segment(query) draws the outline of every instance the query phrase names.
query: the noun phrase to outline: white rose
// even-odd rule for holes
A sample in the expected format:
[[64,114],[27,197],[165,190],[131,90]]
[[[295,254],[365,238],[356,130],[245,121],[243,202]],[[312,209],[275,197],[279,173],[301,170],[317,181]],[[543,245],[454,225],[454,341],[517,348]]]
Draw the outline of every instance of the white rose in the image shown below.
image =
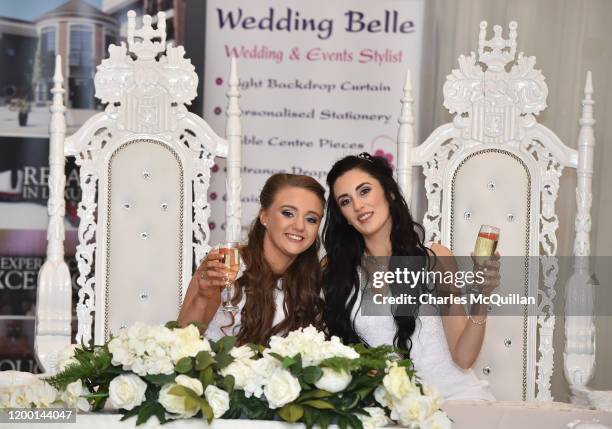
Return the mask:
[[374,393],[374,397],[376,401],[384,407],[391,408],[393,404],[393,400],[392,396],[388,393],[384,385],[380,385],[375,389]]
[[432,399],[415,391],[410,393],[398,400],[394,401],[391,414],[391,418],[400,422],[402,425],[407,426],[420,424],[432,414]]
[[205,397],[207,401],[213,410],[214,418],[218,418],[222,416],[229,409],[230,405],[229,395],[227,392],[212,385],[208,385],[205,391]]
[[172,358],[175,363],[183,357],[194,357],[199,351],[212,351],[208,340],[201,338],[198,328],[193,325],[188,325],[187,327],[180,329],[176,329],[172,331],[175,337],[175,342],[174,347],[171,348],[171,352]]
[[322,368],[323,374],[321,378],[315,382],[315,386],[319,389],[327,391],[331,393],[336,393],[344,390],[348,386],[352,379],[352,375],[347,371],[343,370],[339,372],[334,370],[330,368],[326,367]]
[[83,411],[90,411],[90,405],[87,399],[83,398],[84,395],[88,395],[89,393],[87,389],[83,387],[81,380],[78,380],[69,384],[66,389],[61,395],[61,399],[67,406],[71,408],[75,407]]
[[444,412],[440,411],[436,411],[426,420],[420,425],[421,429],[451,429],[452,424],[450,420]]
[[229,375],[233,376],[235,381],[234,386],[235,388],[244,390],[245,386],[254,382],[255,380],[256,374],[254,370],[250,364],[246,361],[240,360],[236,360],[231,363],[220,371],[220,375],[225,376]]
[[404,367],[394,366],[388,369],[388,373],[383,379],[383,384],[387,390],[394,398],[399,399],[403,397],[410,392],[414,391],[415,387],[409,377]]
[[176,383],[189,389],[196,393],[197,396],[202,396],[204,391],[203,386],[200,380],[183,375],[178,375],[175,379]]
[[178,414],[180,418],[189,418],[194,416],[200,409],[200,405],[191,403],[189,408],[186,407],[185,397],[169,393],[169,390],[178,385],[174,383],[170,384],[167,384],[162,387],[159,393],[158,401],[168,412]]
[[116,408],[121,408],[127,410],[131,410],[135,407],[140,405],[145,399],[145,392],[147,388],[147,384],[138,376],[134,374],[130,374],[128,375],[120,375],[116,377],[110,382],[109,389],[109,397],[112,405]]
[[378,407],[364,407],[364,411],[366,411],[369,415],[369,416],[361,414],[355,414],[363,424],[364,429],[370,429],[387,426],[390,422],[390,419],[386,416],[385,412],[382,408]]
[[297,399],[301,391],[301,387],[298,380],[286,369],[277,369],[268,380],[264,388],[264,393],[271,409],[275,409],[283,406]]
[[36,407],[41,408],[45,408],[49,407],[57,400],[58,392],[55,388],[46,382],[40,381],[26,386],[26,394],[30,402],[35,404]]

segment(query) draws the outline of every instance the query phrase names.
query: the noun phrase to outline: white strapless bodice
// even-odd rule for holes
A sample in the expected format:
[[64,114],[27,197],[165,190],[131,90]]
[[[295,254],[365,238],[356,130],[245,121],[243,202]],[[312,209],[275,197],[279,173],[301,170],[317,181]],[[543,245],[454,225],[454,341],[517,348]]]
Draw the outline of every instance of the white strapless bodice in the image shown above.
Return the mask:
[[[424,384],[435,387],[445,399],[484,400],[495,400],[486,381],[478,379],[472,369],[465,370],[454,363],[448,345],[441,317],[437,309],[429,305],[420,306],[419,315],[416,321],[415,331],[411,337],[412,343],[410,357],[413,362],[417,375]],[[357,332],[370,346],[379,346],[385,344],[392,345],[396,330],[395,323],[390,310],[384,315],[370,316],[362,315],[360,310],[361,292],[360,287],[359,295],[352,312],[352,318]]]

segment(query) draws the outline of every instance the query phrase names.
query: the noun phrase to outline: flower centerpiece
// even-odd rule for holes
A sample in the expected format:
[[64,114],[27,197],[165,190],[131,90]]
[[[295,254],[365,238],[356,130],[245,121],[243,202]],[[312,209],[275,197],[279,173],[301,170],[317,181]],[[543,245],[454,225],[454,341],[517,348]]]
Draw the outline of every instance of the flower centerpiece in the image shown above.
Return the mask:
[[237,347],[235,337],[227,336],[214,343],[202,337],[194,324],[181,329],[174,321],[164,326],[149,326],[139,323],[124,329],[104,345],[71,349],[75,353],[68,357],[58,374],[21,392],[0,392],[0,406],[51,406],[60,403],[83,410],[99,410],[108,404],[120,411],[125,419],[136,416],[136,426],[155,416],[162,424],[170,420],[201,416],[209,422],[216,418],[237,419],[283,420],[289,422],[303,422],[308,429],[316,425],[326,429],[330,424],[357,429],[383,426],[395,422],[410,428],[450,428],[450,419],[440,410],[441,400],[434,392],[418,382],[409,360],[399,358],[396,349],[390,346],[367,348],[362,345],[346,346],[336,337],[328,338],[312,326],[291,332],[285,337],[272,337],[268,347],[250,344]]

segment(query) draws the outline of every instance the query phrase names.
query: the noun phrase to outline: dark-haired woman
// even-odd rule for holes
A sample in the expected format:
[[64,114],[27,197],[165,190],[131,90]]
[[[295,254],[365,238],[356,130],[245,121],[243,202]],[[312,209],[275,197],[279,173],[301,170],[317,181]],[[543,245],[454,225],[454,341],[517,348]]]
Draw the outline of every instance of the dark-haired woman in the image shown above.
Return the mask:
[[[481,309],[467,318],[461,306],[436,307],[429,305],[419,305],[419,296],[430,291],[424,281],[411,287],[393,281],[388,284],[374,284],[374,273],[407,269],[414,272],[425,271],[444,273],[456,269],[452,253],[444,247],[434,243],[429,249],[417,231],[423,232],[422,226],[414,222],[389,165],[385,159],[364,153],[358,156],[347,156],[334,164],[326,179],[330,190],[323,236],[326,253],[322,278],[325,301],[324,318],[329,333],[341,337],[345,343],[363,343],[373,346],[391,344],[408,351],[419,377],[427,384],[434,387],[447,399],[494,399],[484,382],[478,380],[470,368],[478,356],[485,332],[486,310]],[[487,280],[482,289],[487,294],[499,284],[499,264],[497,257],[487,263]],[[391,306],[381,303],[381,296],[399,296],[413,295],[414,302]]]
[[280,335],[311,324],[320,327],[322,320],[322,301],[320,295],[320,267],[318,259],[319,240],[318,234],[325,203],[323,187],[314,179],[307,176],[287,174],[275,174],[267,180],[260,194],[261,209],[250,230],[247,245],[240,249],[244,265],[236,281],[235,294],[231,301],[240,309],[236,314],[224,312],[221,306],[221,290],[224,286],[227,273],[219,260],[220,254],[213,250],[201,264],[191,281],[178,319],[181,325],[196,320],[208,326],[204,336],[216,340],[225,335],[236,335],[239,344],[251,343],[266,344],[272,335]]

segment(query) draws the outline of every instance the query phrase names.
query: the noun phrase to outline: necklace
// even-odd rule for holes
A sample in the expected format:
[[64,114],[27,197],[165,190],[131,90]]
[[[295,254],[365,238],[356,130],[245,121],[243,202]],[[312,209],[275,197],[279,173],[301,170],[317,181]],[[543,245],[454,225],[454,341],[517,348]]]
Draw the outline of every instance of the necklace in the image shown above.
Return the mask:
[[383,271],[387,271],[388,269],[388,262],[387,260],[387,264],[382,264],[376,259],[382,257],[375,257],[371,255],[365,250],[363,258],[366,260],[363,262],[368,262],[374,265],[378,270]]

